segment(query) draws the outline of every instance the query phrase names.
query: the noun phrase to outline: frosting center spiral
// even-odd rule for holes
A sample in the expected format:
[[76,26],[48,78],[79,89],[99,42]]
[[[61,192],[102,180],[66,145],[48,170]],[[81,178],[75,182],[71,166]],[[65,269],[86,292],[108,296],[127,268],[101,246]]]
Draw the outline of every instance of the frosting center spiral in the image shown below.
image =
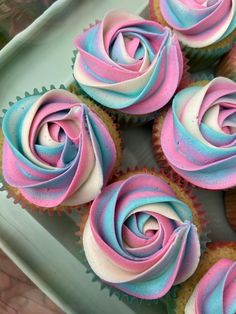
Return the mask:
[[199,48],[208,46],[225,38],[235,30],[236,26],[236,0],[210,0],[206,1],[200,0],[160,0],[160,7],[163,15],[168,24],[173,27],[179,39],[185,44],[191,47]]
[[192,216],[190,209],[182,202],[177,199],[174,193],[166,183],[158,177],[146,174],[137,174],[127,179],[116,182],[106,187],[99,197],[95,199],[91,207],[89,218],[86,224],[83,236],[83,243],[86,256],[91,267],[98,276],[109,284],[129,294],[140,298],[149,299],[159,298],[167,293],[173,285],[184,281],[193,273],[199,261],[200,251],[198,235],[195,227],[191,224]]
[[115,145],[106,127],[100,118],[74,95],[64,90],[52,90],[42,95],[29,96],[16,102],[7,112],[4,116],[3,123],[4,142],[3,151],[3,176],[7,183],[19,189],[23,196],[33,204],[44,207],[54,207],[60,205],[78,205],[90,201],[97,196],[110,175],[116,160],[116,152]]
[[179,44],[176,36],[171,33],[170,29],[163,27],[159,24],[125,12],[117,11],[112,11],[107,13],[101,22],[92,27],[81,35],[76,38],[75,44],[78,51],[74,66],[74,75],[81,88],[91,97],[103,105],[112,109],[117,109],[130,114],[144,114],[156,111],[167,103],[173,95],[181,79],[183,70],[183,59]]

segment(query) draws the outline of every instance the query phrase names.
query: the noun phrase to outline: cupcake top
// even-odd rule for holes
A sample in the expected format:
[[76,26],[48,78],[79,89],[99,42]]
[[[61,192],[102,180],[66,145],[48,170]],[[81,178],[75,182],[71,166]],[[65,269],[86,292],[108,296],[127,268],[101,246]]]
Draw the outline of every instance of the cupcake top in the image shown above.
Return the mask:
[[199,282],[196,287],[185,308],[185,314],[209,314],[213,313],[222,314],[230,314],[236,313],[236,261],[229,259],[224,258],[220,260],[212,266]]
[[166,158],[173,169],[188,181],[203,188],[212,189],[224,189],[236,186],[236,83],[228,79],[221,77],[214,79],[205,86],[193,86],[183,90],[176,95],[173,101],[172,107],[168,112],[165,118],[161,134],[161,146]]
[[190,47],[198,48],[205,47],[220,41],[232,33],[236,27],[236,0],[160,0],[160,9],[164,18],[167,22],[175,31],[180,41]]
[[89,96],[108,108],[117,109],[125,113],[136,115],[140,115],[153,112],[166,105],[173,95],[181,79],[183,70],[183,62],[182,55],[177,37],[173,35],[170,29],[159,24],[125,12],[119,11],[111,11],[104,16],[103,20],[76,38],[75,44],[78,51],[74,66],[74,76],[79,85]]
[[124,180],[120,180],[104,188],[100,196],[95,199],[90,209],[90,213],[83,234],[83,244],[86,257],[92,269],[102,280],[128,294],[143,299],[155,299],[160,298],[166,294],[172,286],[182,282],[192,275],[198,265],[200,254],[200,247],[198,235],[196,228],[192,223],[192,213],[188,206],[176,198],[175,194],[168,184],[162,179],[154,175],[144,173],[133,175]]
[[56,89],[47,92],[42,95],[29,95],[13,104],[3,117],[2,126],[4,137],[2,161],[2,169],[4,180],[10,185],[19,189],[21,193],[29,202],[41,207],[54,207],[60,205],[79,205],[93,200],[100,192],[110,175],[116,162],[116,147],[103,121],[86,105],[80,102],[79,98],[65,90]]

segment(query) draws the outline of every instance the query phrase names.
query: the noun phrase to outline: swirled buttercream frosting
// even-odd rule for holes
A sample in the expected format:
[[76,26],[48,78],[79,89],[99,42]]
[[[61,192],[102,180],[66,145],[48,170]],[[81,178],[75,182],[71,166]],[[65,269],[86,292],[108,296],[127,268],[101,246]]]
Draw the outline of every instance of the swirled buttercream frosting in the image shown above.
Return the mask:
[[150,113],[155,111],[166,105],[173,95],[181,79],[183,70],[183,62],[182,55],[177,37],[173,35],[170,29],[159,24],[125,12],[117,11],[111,11],[104,16],[103,20],[76,38],[75,44],[78,51],[74,66],[74,77],[84,91],[92,98],[101,104],[112,109],[117,109],[125,113],[138,115]]
[[199,262],[200,248],[198,234],[196,228],[192,223],[192,213],[188,206],[176,198],[174,192],[164,180],[154,175],[146,174],[136,174],[126,179],[118,181],[104,188],[99,197],[95,199],[91,207],[89,217],[85,226],[83,237],[83,245],[87,260],[94,272],[106,283],[132,296],[145,299],[155,299],[160,298],[166,294],[172,286],[185,281],[195,270]]
[[210,269],[203,277],[199,282],[195,289],[186,306],[185,311],[186,314],[210,314],[214,313],[221,314],[232,314],[236,313],[236,261],[228,259],[220,259],[217,263],[213,265]]
[[10,185],[17,188],[28,201],[38,206],[47,207],[54,207],[60,205],[79,205],[92,200],[100,193],[101,189],[107,181],[116,161],[116,152],[115,145],[104,123],[88,106],[80,102],[79,98],[67,91],[54,89],[42,95],[33,95],[19,100],[10,107],[3,118],[2,127],[4,138],[2,161],[2,170],[5,181]]
[[236,27],[236,0],[159,0],[161,12],[164,18],[167,22],[175,31],[179,40],[190,47],[198,48],[205,47],[220,41],[232,33]]
[[172,107],[168,112],[165,118],[161,134],[161,146],[165,156],[171,166],[174,170],[188,181],[203,188],[214,189],[225,189],[236,185],[236,83],[228,79],[221,77],[214,79],[205,86],[194,86],[183,90],[176,95],[172,103]]

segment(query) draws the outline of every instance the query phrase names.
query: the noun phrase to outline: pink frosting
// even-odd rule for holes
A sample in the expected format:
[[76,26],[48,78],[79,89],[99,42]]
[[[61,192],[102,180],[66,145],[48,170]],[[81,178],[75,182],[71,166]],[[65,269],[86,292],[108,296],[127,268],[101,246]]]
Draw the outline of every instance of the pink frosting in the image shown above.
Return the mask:
[[173,100],[172,107],[168,112],[164,121],[161,134],[161,146],[166,158],[173,169],[188,181],[197,186],[210,189],[225,189],[236,185],[236,83],[228,79],[221,77],[217,77],[205,86],[194,86],[184,89],[176,95]]
[[196,287],[194,292],[187,304],[185,310],[185,314],[210,314],[214,313],[221,314],[231,314],[236,313],[236,262],[232,260],[228,259],[221,259],[215,264],[211,267],[209,271],[205,274]]
[[116,182],[104,188],[100,196],[95,199],[90,209],[90,214],[83,235],[83,245],[88,262],[96,274],[105,282],[135,297],[146,299],[153,299],[162,297],[170,290],[172,286],[182,282],[189,278],[195,270],[199,261],[200,251],[199,239],[196,228],[191,222],[192,216],[190,208],[178,199],[173,191],[165,181],[155,176],[147,174],[136,174],[127,179]]
[[173,27],[179,39],[188,46],[198,48],[210,45],[223,39],[235,30],[236,24],[236,0],[159,0],[162,14],[169,25]]
[[116,158],[116,150],[114,142],[102,120],[74,95],[64,90],[52,90],[42,95],[29,96],[18,101],[9,108],[3,119],[3,126],[4,140],[2,164],[4,180],[10,185],[18,188],[27,200],[36,205],[44,207],[54,207],[58,205],[79,205],[90,201],[98,195],[108,179],[115,164]]
[[170,29],[163,27],[159,24],[125,12],[119,11],[111,11],[106,14],[102,21],[91,28],[76,38],[75,43],[78,52],[74,66],[74,76],[82,89],[91,97],[103,105],[107,107],[131,114],[144,114],[156,111],[168,103],[177,88],[182,76],[183,68],[183,63],[181,50],[176,36],[171,33]]

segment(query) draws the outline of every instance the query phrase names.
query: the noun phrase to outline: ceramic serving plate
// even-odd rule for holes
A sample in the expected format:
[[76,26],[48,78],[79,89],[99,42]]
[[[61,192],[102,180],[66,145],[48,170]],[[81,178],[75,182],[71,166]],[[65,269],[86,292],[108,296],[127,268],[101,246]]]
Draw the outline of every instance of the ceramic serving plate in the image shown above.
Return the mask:
[[[92,281],[93,276],[86,273],[86,269],[81,260],[76,237],[75,238],[77,214],[50,217],[36,212],[29,212],[14,204],[12,199],[7,199],[5,192],[0,192],[0,247],[45,293],[67,313],[85,314],[90,313],[116,314],[121,313],[167,313],[166,309],[162,303],[154,304],[120,301],[115,295],[109,296],[109,289],[100,290],[100,283]],[[25,91],[32,92],[35,87],[39,88],[53,84],[58,87],[62,83],[66,85],[72,81],[71,61],[73,48],[73,39],[87,26],[103,16],[106,11],[115,8],[121,8],[137,14],[147,16],[147,1],[143,0],[102,0],[59,0],[23,32],[16,36],[5,48],[0,51],[0,103],[1,109],[7,108],[9,101],[14,101],[17,96],[23,96]],[[123,130],[124,150],[123,169],[136,166],[156,166],[151,149],[151,126]],[[235,234],[229,227],[225,219],[224,213],[222,192],[195,191],[207,212],[211,240],[236,240]],[[143,145],[137,145],[136,137],[141,141]]]

